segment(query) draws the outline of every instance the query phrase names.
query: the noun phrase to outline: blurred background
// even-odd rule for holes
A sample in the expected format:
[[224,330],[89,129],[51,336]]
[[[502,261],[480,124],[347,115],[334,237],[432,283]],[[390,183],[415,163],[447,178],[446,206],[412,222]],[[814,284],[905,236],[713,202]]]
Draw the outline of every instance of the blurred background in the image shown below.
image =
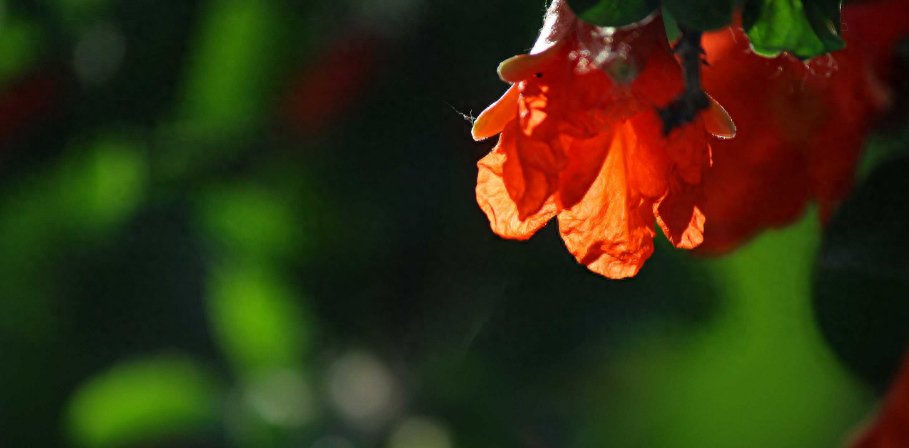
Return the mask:
[[[790,228],[767,232],[730,256],[706,259],[672,248],[661,236],[653,258],[634,280],[612,282],[589,273],[566,252],[552,224],[526,244],[496,238],[475,202],[476,163],[495,143],[471,141],[468,122],[506,88],[494,72],[499,61],[529,49],[540,26],[543,0],[0,0],[0,447],[311,447],[315,448],[594,447],[838,447],[878,403],[909,340],[909,218],[905,120],[892,118],[870,138],[858,188],[824,231],[813,209]],[[909,107],[901,96],[894,110]]]

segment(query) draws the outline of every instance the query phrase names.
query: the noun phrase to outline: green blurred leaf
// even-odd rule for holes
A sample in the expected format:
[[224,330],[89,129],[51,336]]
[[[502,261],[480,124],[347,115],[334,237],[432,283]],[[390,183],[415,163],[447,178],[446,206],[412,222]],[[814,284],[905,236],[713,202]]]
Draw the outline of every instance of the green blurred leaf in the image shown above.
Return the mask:
[[568,0],[569,6],[579,17],[589,23],[599,26],[610,26],[614,27],[628,25],[642,20],[655,11],[660,5],[660,0]]
[[209,315],[217,341],[226,355],[241,372],[254,374],[263,371],[296,367],[300,365],[309,345],[308,325],[298,299],[288,285],[271,270],[263,266],[238,264],[218,269],[211,278],[208,297]]
[[844,48],[845,44],[840,35],[841,23],[840,11],[842,4],[841,0],[750,0],[746,3],[743,13],[743,24],[756,53],[767,56],[775,56],[782,52],[788,52],[802,59],[806,59]]
[[207,7],[195,45],[181,118],[189,120],[192,125],[200,128],[201,132],[236,132],[248,129],[262,120],[263,99],[272,77],[272,71],[275,61],[276,13],[272,0],[247,1],[243,0],[218,0],[206,2]]
[[146,158],[136,144],[125,138],[106,136],[86,145],[76,145],[58,162],[12,185],[0,201],[0,245],[3,255],[0,259],[0,271],[8,280],[0,282],[0,296],[6,306],[0,314],[0,327],[9,331],[34,333],[35,337],[50,337],[41,333],[53,319],[53,309],[48,307],[49,294],[57,285],[47,281],[47,270],[55,255],[67,250],[67,244],[77,241],[99,241],[130,217],[142,205],[148,186]]
[[203,197],[200,206],[201,223],[209,236],[226,248],[233,254],[261,259],[285,254],[300,246],[302,235],[298,218],[286,197],[264,189],[240,185],[230,185],[215,189]]
[[31,23],[23,20],[0,20],[0,82],[4,82],[22,71],[32,63],[38,54],[38,48],[41,38],[39,29]]
[[817,212],[810,212],[799,222],[782,230],[769,231],[729,256],[699,262],[699,266],[717,285],[722,306],[716,318],[692,333],[680,333],[675,326],[642,328],[624,337],[628,340],[622,350],[591,383],[581,385],[590,408],[581,413],[588,416],[575,447],[601,446],[672,447],[802,448],[836,446],[873,405],[873,398],[830,352],[817,327],[811,304],[811,273],[820,235]]
[[121,222],[134,212],[144,199],[148,182],[147,160],[134,142],[113,136],[106,136],[99,139],[89,147],[87,155],[83,158],[64,165],[64,173],[60,180],[60,190],[64,203],[60,205],[69,211],[72,222],[96,229],[103,229]]
[[190,63],[186,81],[181,87],[183,98],[174,121],[162,126],[161,135],[172,143],[160,161],[161,176],[165,178],[182,177],[212,163],[234,157],[243,146],[236,144],[250,134],[268,118],[268,103],[272,100],[280,59],[279,55],[284,19],[273,0],[246,1],[242,0],[215,0],[204,2],[199,28],[190,51]]
[[909,194],[909,178],[905,175],[909,167],[909,156],[904,156],[877,167],[836,213],[825,233],[824,245],[817,262],[814,289],[815,309],[825,335],[834,349],[849,366],[883,394],[900,363],[909,339],[909,272],[909,240],[901,236],[909,234],[909,210],[906,205]]
[[78,28],[97,18],[98,14],[104,11],[114,0],[50,0],[56,8],[62,22],[72,28]]
[[662,0],[663,7],[670,12],[677,22],[690,29],[705,31],[718,29],[730,24],[732,20],[733,0]]
[[146,443],[206,430],[217,422],[219,393],[216,386],[203,369],[191,360],[181,357],[168,356],[135,361],[120,364],[92,378],[81,386],[72,397],[68,407],[68,426],[72,442],[79,446],[104,448],[122,446],[133,446],[138,443]]

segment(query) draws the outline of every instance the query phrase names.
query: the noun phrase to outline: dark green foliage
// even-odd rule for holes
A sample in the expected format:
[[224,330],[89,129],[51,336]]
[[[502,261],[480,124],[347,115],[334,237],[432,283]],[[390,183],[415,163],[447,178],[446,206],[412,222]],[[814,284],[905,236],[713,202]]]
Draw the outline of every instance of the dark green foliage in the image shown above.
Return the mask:
[[568,2],[573,11],[581,18],[586,21],[601,26],[624,26],[640,21],[656,10],[659,6],[659,0],[634,0],[622,1],[600,0],[572,0]]
[[623,26],[632,24],[643,19],[656,10],[662,5],[676,18],[687,27],[695,30],[704,31],[720,28],[730,23],[733,6],[733,0],[583,0],[569,0],[569,4],[579,17],[588,22],[600,26]]
[[[841,37],[840,11],[842,0],[746,0],[743,10],[743,24],[757,53],[771,57],[782,52],[788,52],[802,59],[806,59],[843,48],[845,44]],[[626,26],[642,20],[661,6],[673,16],[682,26],[697,31],[707,31],[722,28],[732,22],[732,14],[738,2],[731,0],[569,0],[569,4],[579,17],[586,21],[599,26]]]
[[814,289],[815,309],[824,334],[840,357],[879,392],[883,392],[898,367],[909,338],[909,294],[909,259],[905,256],[909,249],[909,211],[907,203],[909,156],[880,166],[842,207],[830,224],[817,262]]
[[750,0],[746,3],[743,13],[743,25],[756,52],[763,55],[772,56],[785,51],[803,59],[842,49],[845,45],[840,35],[841,24],[840,13],[842,0]]
[[679,23],[683,24],[686,28],[698,31],[707,31],[721,28],[729,24],[732,19],[733,1],[729,0],[662,0],[663,5],[674,17]]

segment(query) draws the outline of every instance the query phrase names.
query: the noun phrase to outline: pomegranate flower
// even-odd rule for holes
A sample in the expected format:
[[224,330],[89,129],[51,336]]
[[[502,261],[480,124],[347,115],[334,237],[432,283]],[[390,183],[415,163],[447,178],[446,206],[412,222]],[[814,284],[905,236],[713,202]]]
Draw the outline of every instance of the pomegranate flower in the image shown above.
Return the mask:
[[658,12],[636,26],[618,29],[594,27],[578,19],[562,0],[555,0],[549,8],[542,33],[530,54],[513,57],[499,65],[499,77],[513,84],[502,97],[483,112],[474,123],[473,136],[478,140],[498,135],[500,140],[492,152],[478,162],[477,202],[488,217],[493,231],[504,238],[525,240],[557,215],[561,235],[569,251],[593,272],[615,279],[634,276],[653,252],[654,219],[675,247],[691,249],[702,243],[705,217],[699,205],[703,172],[712,164],[708,133],[728,139],[735,133],[730,118],[715,102],[692,122],[663,135],[663,124],[657,113],[685,89],[681,68],[669,46]]
[[845,49],[804,63],[787,53],[771,59],[758,56],[751,50],[746,34],[737,25],[703,35],[702,41],[709,65],[702,70],[703,88],[725,106],[738,125],[738,136],[733,140],[716,142],[713,146],[715,168],[705,174],[703,212],[710,217],[699,252],[718,253],[733,249],[764,228],[788,224],[800,215],[810,200],[818,201],[822,220],[826,220],[838,204],[850,191],[856,165],[874,117],[888,106],[893,50],[901,37],[909,34],[909,3],[904,0],[884,0],[845,5],[842,11]]

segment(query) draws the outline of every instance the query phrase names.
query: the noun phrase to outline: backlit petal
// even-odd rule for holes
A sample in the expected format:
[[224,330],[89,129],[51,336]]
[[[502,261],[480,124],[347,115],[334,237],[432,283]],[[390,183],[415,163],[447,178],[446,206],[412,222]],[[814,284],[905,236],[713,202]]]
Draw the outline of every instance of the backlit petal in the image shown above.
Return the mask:
[[586,265],[591,270],[607,277],[616,279],[634,276],[653,252],[653,238],[655,234],[653,226],[652,201],[638,197],[629,190],[626,169],[626,158],[628,139],[624,136],[632,131],[623,126],[619,126],[599,175],[581,201],[572,208],[561,211],[558,216],[560,231],[567,248],[579,262]]
[[697,205],[701,200],[701,188],[679,181],[675,181],[665,196],[655,203],[653,210],[659,225],[668,239],[676,247],[686,249],[693,249],[702,243],[704,239],[704,233],[705,215]]
[[500,138],[499,147],[506,157],[502,165],[504,184],[509,195],[517,207],[519,220],[523,220],[539,212],[557,189],[558,177],[557,171],[547,169],[543,169],[542,161],[548,157],[544,154],[551,152],[549,145],[526,137],[519,129],[517,120],[513,120],[505,126]]
[[489,219],[492,230],[497,234],[505,238],[523,240],[530,238],[536,231],[544,226],[556,213],[555,203],[550,199],[540,211],[524,220],[519,219],[517,206],[507,192],[503,179],[503,165],[506,155],[498,145],[493,151],[478,162],[478,175],[476,191],[477,202]]
[[622,134],[622,138],[626,139],[624,146],[626,150],[625,161],[627,168],[629,186],[633,191],[645,197],[656,199],[664,195],[668,185],[668,178],[671,167],[671,161],[666,150],[667,141],[662,135],[662,123],[655,111],[650,110],[627,121],[624,127],[630,131]]
[[507,123],[516,118],[519,95],[518,85],[514,83],[505,93],[501,98],[492,104],[479,115],[473,124],[472,133],[473,139],[479,141],[501,133]]
[[568,152],[569,163],[565,170],[560,172],[559,189],[560,194],[561,208],[571,208],[582,200],[590,187],[600,173],[613,136],[611,132],[602,132],[592,138],[584,140],[571,139]]

